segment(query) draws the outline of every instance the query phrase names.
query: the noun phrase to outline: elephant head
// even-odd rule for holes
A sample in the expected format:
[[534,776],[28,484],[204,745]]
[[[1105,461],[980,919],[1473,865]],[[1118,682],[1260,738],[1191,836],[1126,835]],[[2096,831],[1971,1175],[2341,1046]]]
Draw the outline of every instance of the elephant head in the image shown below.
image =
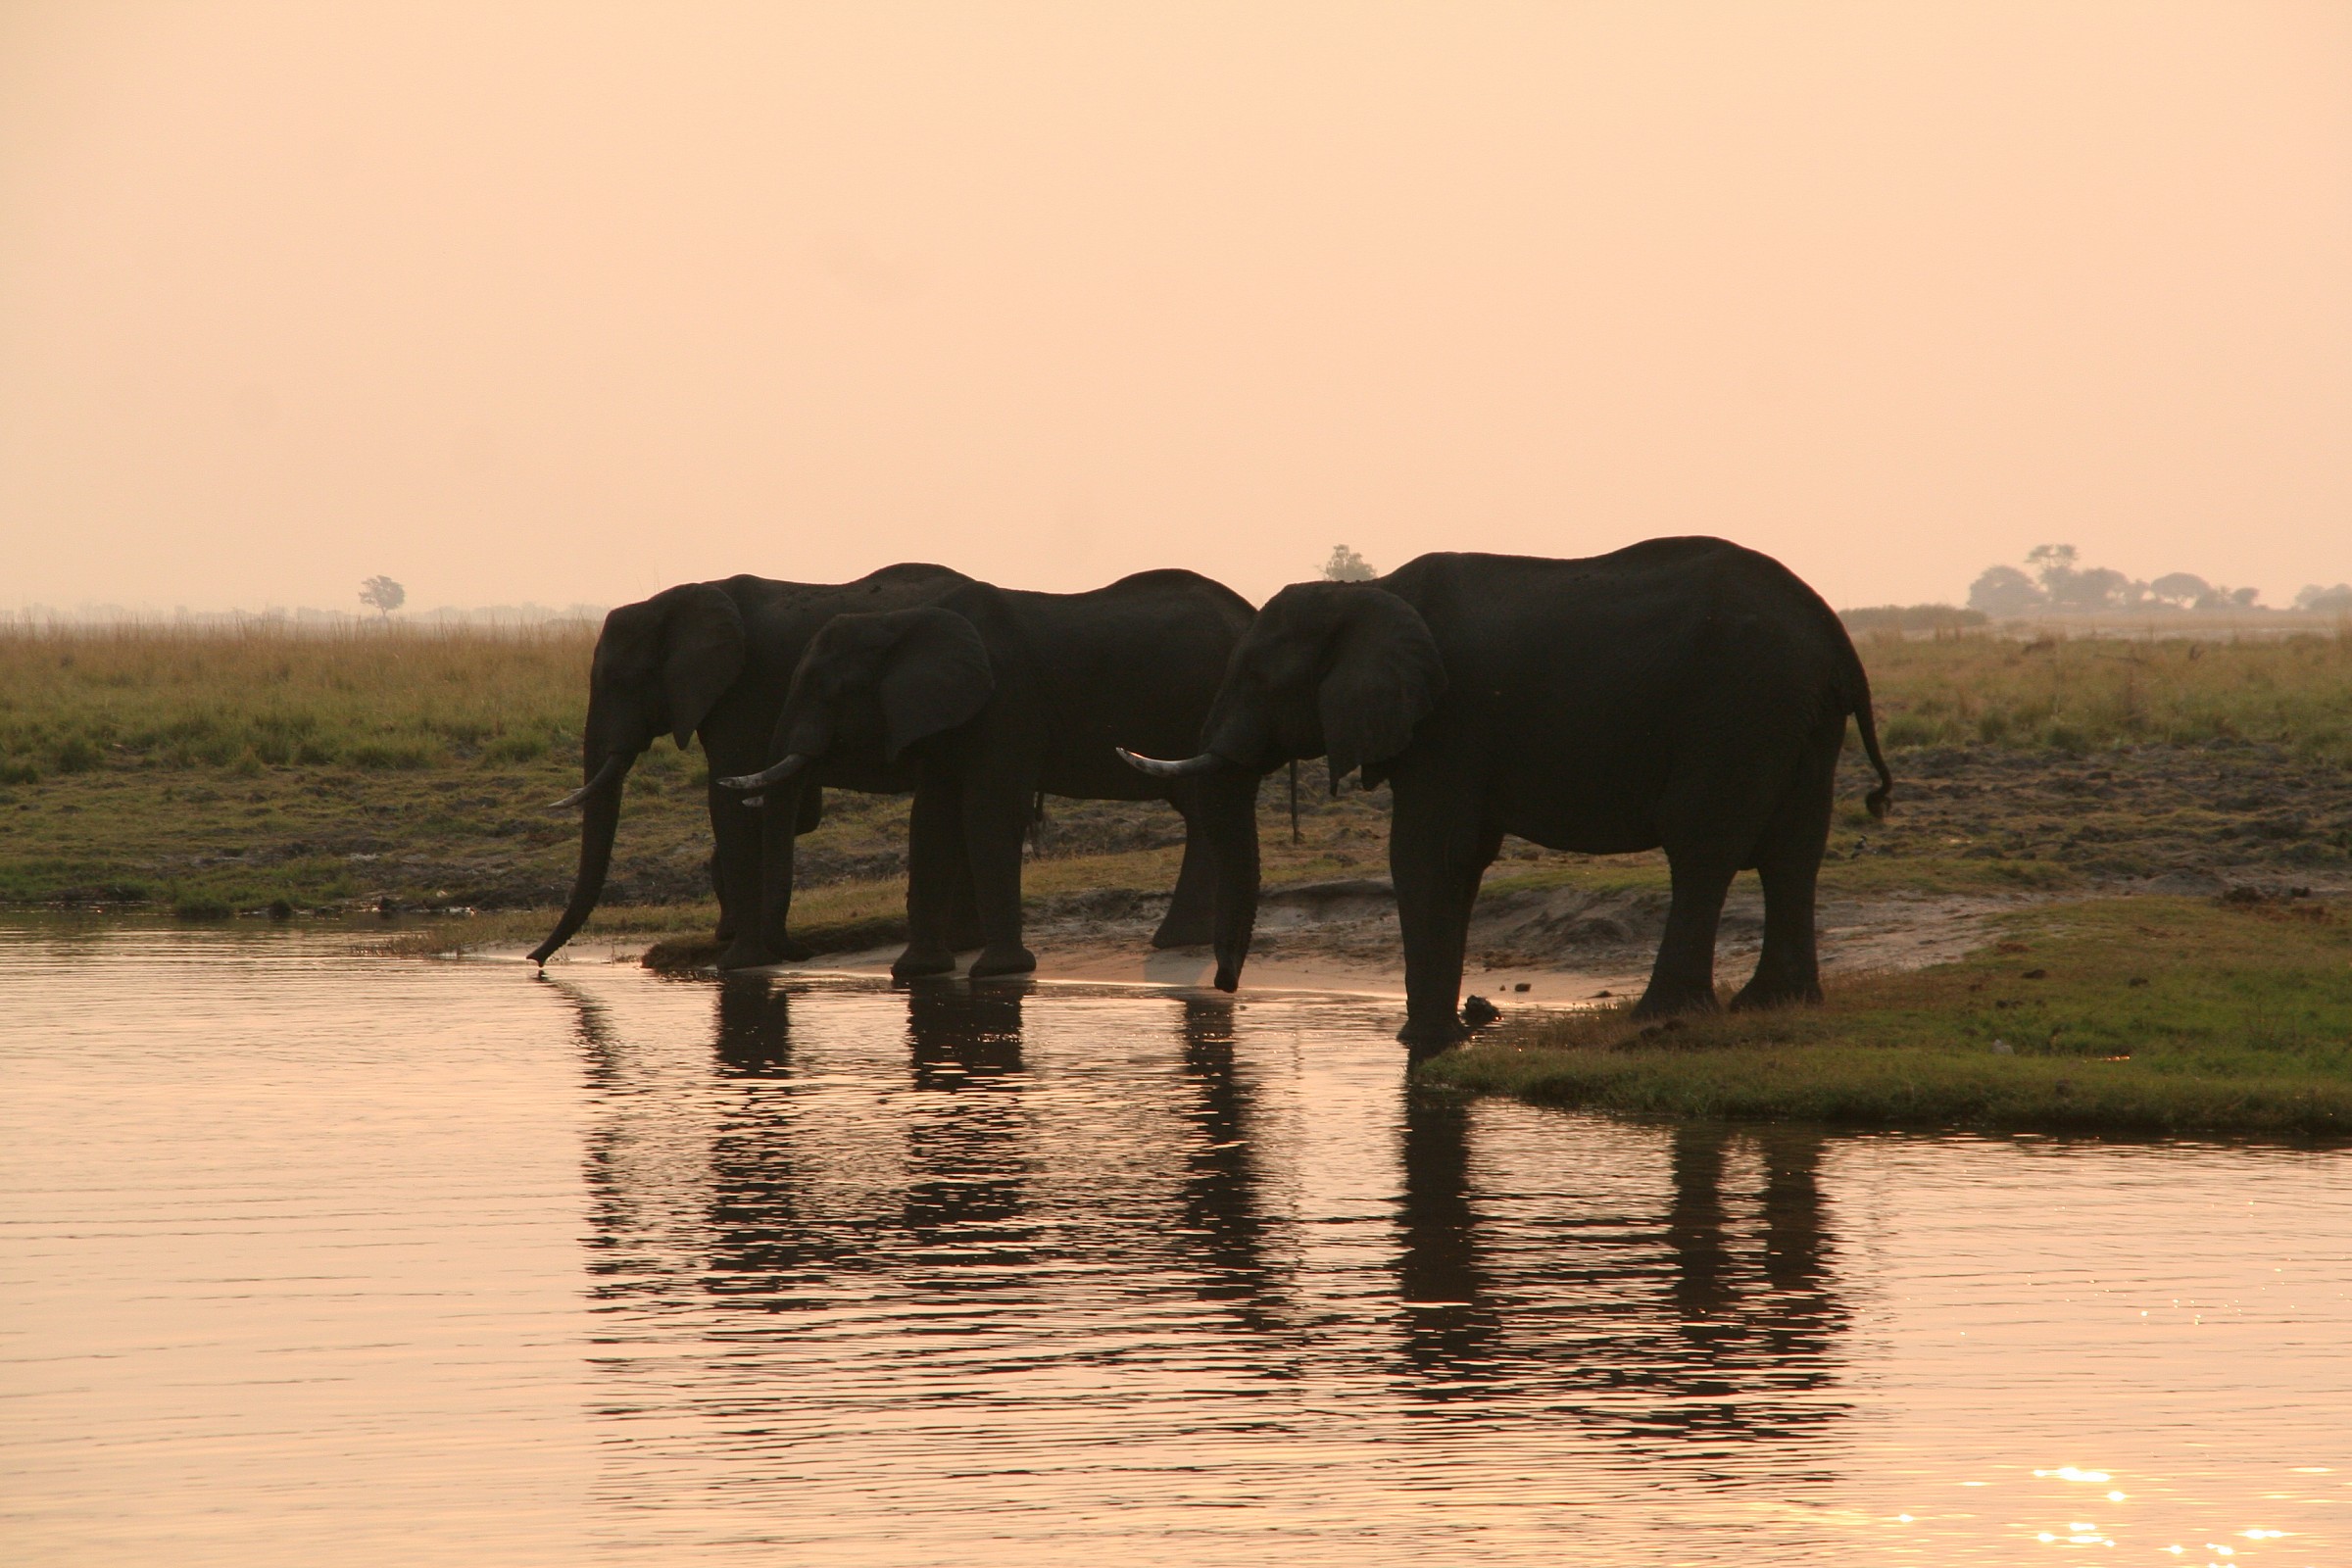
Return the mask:
[[916,743],[967,723],[987,704],[996,687],[987,648],[969,619],[938,608],[838,615],[817,633],[798,665],[770,747],[779,760],[759,773],[721,779],[728,789],[758,791],[786,780],[811,762],[832,756],[896,763]]
[[1324,756],[1334,790],[1348,773],[1361,769],[1366,785],[1378,783],[1446,691],[1446,675],[1437,643],[1419,613],[1405,601],[1371,584],[1319,582],[1292,585],[1268,602],[1235,652],[1203,731],[1203,751],[1196,758],[1168,762],[1129,756],[1129,760],[1149,772],[1201,772],[1232,765],[1261,773],[1289,760]]
[[665,731],[683,748],[745,667],[746,642],[743,621],[734,601],[714,585],[690,583],[612,612],[605,620],[592,661],[590,700],[583,740],[583,787],[557,805],[585,807],[579,863],[571,898],[554,932],[530,956],[541,963],[574,935],[595,907],[610,866],[625,775],[635,760]]
[[[1294,760],[1325,756],[1334,792],[1348,772],[1359,771],[1366,785],[1379,783],[1446,691],[1446,674],[1437,642],[1414,607],[1371,583],[1315,583],[1289,586],[1268,602],[1235,651],[1203,730],[1203,751],[1189,760],[1161,760],[1121,752],[1132,765],[1160,777],[1241,770],[1254,777]],[[1220,892],[1219,924],[1237,933],[1233,940],[1219,939],[1217,986],[1234,990],[1246,953],[1256,899],[1254,838],[1250,838],[1245,906],[1228,911]]]

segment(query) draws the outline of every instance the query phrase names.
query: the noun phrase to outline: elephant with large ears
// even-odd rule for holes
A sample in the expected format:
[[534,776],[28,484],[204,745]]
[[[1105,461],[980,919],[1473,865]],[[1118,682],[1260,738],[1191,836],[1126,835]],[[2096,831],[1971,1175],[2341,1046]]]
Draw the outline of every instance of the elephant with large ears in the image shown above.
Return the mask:
[[[806,584],[746,575],[679,586],[609,612],[594,652],[583,744],[583,787],[557,805],[584,807],[579,865],[570,900],[555,930],[530,956],[541,963],[574,935],[597,906],[612,858],[627,771],[659,736],[668,733],[681,748],[699,734],[712,778],[759,765],[794,668],[815,633],[838,613],[886,611],[934,602],[971,579],[944,566],[906,563],[845,584]],[[795,951],[780,925],[763,919],[762,818],[713,782],[708,795],[713,839],[712,877],[720,908],[721,966],[759,965]],[[910,778],[833,768],[817,781],[858,789],[906,788]],[[821,811],[821,790],[812,788],[802,796],[798,831],[814,827]]]
[[1714,942],[1728,885],[1741,868],[1758,872],[1766,906],[1763,955],[1735,1006],[1820,1000],[1814,888],[1829,830],[1836,768],[1850,713],[1880,781],[1866,804],[1883,815],[1893,783],[1878,747],[1867,677],[1844,627],[1822,599],[1777,561],[1719,539],[1670,537],[1581,561],[1446,553],[1426,555],[1372,582],[1294,584],[1266,604],[1236,654],[1196,756],[1180,761],[1132,760],[1163,777],[1255,776],[1288,760],[1327,756],[1334,789],[1350,770],[1393,789],[1391,858],[1406,964],[1408,1018],[1398,1037],[1417,1053],[1443,1049],[1465,1034],[1456,1012],[1470,915],[1483,874],[1508,833],[1556,850],[1607,855],[1664,848],[1671,871],[1671,906],[1640,1016],[1715,1007]]
[[[1197,741],[1235,646],[1253,617],[1246,600],[1189,570],[1142,572],[1089,593],[1050,594],[966,584],[927,607],[839,616],[816,635],[800,664],[774,730],[772,766],[721,781],[760,802],[776,833],[796,815],[799,792],[829,768],[910,769],[917,775],[909,844],[908,945],[892,971],[902,977],[947,972],[956,964],[949,922],[937,893],[960,858],[974,890],[984,947],[969,972],[978,979],[1035,968],[1021,929],[1022,848],[1038,797],[1170,801],[1185,817],[1189,842],[1174,903],[1205,897],[1211,905],[1219,985],[1233,989],[1248,943],[1258,870],[1254,808],[1259,773],[1228,768],[1215,777],[1156,779],[1120,765],[1115,749],[1186,748]],[[769,910],[783,909],[789,890],[770,887]]]

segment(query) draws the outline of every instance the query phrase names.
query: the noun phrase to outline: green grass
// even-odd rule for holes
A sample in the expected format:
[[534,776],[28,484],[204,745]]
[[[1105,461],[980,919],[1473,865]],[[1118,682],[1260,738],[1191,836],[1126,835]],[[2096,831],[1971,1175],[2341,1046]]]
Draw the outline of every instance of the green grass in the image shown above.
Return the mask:
[[1423,1064],[1428,1079],[1476,1090],[1636,1115],[1700,1119],[1781,1119],[1902,1126],[2352,1134],[2352,925],[2343,906],[2310,899],[2245,903],[2141,898],[2050,906],[2012,917],[2004,942],[1958,964],[1835,983],[1825,1006],[1706,1016],[1642,1027],[1618,1008],[1561,1017],[1513,1029]]

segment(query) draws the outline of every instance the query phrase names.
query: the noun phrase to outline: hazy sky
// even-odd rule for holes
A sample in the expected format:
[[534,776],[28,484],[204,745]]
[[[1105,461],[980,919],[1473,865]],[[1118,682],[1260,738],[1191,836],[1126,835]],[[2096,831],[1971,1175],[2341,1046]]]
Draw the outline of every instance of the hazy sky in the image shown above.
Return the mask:
[[0,2],[0,604],[348,605],[368,573],[400,577],[416,605],[620,600],[729,571],[833,580],[899,559],[936,559],[1011,585],[1076,589],[1155,564],[1193,565],[1259,599],[1347,540],[1383,567],[1434,547],[1581,556],[1659,533],[1715,531],[1780,555],[1838,604],[1958,597],[1979,567],[2056,539],[2141,577],[2185,568],[2287,600],[2301,583],[2352,578],[2352,5],[2094,3],[1427,4],[700,4]]

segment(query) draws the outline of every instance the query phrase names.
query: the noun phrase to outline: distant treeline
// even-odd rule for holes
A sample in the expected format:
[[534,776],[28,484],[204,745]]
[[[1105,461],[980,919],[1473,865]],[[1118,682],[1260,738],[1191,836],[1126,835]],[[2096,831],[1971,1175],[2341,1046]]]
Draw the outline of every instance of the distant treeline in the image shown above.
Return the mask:
[[[2026,569],[2008,565],[1989,565],[1971,586],[1968,607],[1987,616],[2021,616],[2042,612],[2092,613],[2104,612],[2252,612],[2264,610],[2258,588],[2218,585],[2192,573],[2176,571],[2143,581],[2109,567],[2080,565],[2080,552],[2071,544],[2039,545],[2026,557]],[[2294,609],[2305,612],[2352,613],[2352,585],[2340,583],[2331,588],[2309,584],[2295,596]]]

